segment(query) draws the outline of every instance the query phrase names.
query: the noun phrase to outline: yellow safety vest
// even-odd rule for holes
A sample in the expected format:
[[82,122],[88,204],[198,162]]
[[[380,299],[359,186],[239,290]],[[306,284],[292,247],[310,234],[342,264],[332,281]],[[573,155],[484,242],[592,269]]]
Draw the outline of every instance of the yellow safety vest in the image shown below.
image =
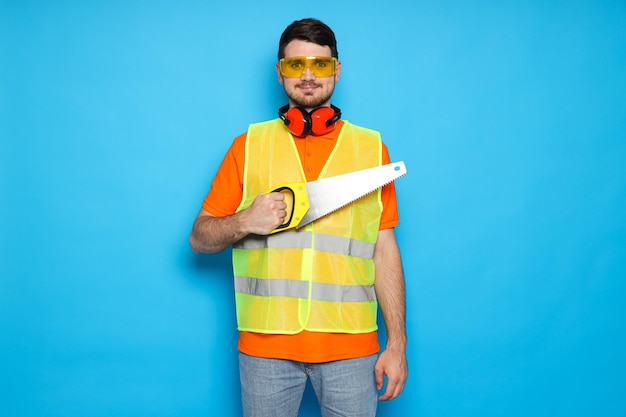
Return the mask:
[[[240,331],[281,334],[294,334],[304,330],[319,332],[364,333],[376,330],[377,303],[374,288],[374,268],[373,255],[378,233],[382,208],[379,190],[341,209],[306,226],[298,231],[294,229],[266,236],[250,235],[233,245],[233,261],[238,327]],[[258,194],[283,183],[306,181],[304,173],[294,140],[280,119],[251,125],[246,138],[243,198],[237,211],[247,208]],[[320,174],[319,179],[380,165],[382,161],[382,143],[378,132],[360,127],[345,121],[333,150]]]

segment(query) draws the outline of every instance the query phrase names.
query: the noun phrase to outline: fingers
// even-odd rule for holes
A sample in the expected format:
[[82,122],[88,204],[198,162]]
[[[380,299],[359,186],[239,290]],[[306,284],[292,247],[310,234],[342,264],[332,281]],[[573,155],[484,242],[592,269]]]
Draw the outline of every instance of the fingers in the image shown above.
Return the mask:
[[398,397],[403,391],[408,375],[405,357],[391,355],[386,351],[380,356],[375,368],[375,380],[378,391],[383,390],[385,378],[387,379],[387,384],[384,393],[379,396],[379,400],[386,401],[392,400]]
[[275,201],[284,201],[285,197],[281,192],[270,192],[272,193],[264,194],[264,195],[271,199]]
[[398,397],[403,392],[404,386],[404,381],[398,379],[390,380],[389,378],[385,392],[379,396],[379,400],[384,401],[389,401],[394,399]]
[[285,198],[283,194],[279,192],[269,193],[268,195],[271,201],[269,205],[269,210],[276,215],[279,222],[276,227],[284,223],[285,219],[287,216],[287,205],[284,200]]
[[383,387],[384,383],[384,372],[382,368],[376,367],[375,370],[375,377],[376,387],[379,392]]
[[257,196],[250,207],[246,211],[246,218],[248,226],[247,230],[253,233],[265,235],[283,224],[288,215],[287,208],[283,194],[279,192],[271,192],[273,193],[261,194]]

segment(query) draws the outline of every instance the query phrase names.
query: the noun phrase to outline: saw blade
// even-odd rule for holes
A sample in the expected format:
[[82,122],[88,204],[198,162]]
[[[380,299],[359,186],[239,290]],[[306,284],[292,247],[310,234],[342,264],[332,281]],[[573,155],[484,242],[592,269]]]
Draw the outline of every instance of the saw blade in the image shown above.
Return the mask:
[[310,207],[302,219],[296,227],[298,229],[351,203],[404,175],[408,172],[403,161],[397,162],[353,172],[306,183],[306,190]]

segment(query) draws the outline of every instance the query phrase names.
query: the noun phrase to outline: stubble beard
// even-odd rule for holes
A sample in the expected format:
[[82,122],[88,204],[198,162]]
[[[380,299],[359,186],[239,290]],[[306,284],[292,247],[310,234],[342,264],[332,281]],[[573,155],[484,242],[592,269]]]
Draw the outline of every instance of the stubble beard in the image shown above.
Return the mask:
[[[325,94],[321,96],[317,97],[311,94],[298,94],[300,95],[286,93],[290,100],[294,105],[307,109],[314,109],[319,107],[327,103],[330,99],[333,93],[334,89],[334,84],[331,89]],[[318,83],[314,85],[319,86]]]

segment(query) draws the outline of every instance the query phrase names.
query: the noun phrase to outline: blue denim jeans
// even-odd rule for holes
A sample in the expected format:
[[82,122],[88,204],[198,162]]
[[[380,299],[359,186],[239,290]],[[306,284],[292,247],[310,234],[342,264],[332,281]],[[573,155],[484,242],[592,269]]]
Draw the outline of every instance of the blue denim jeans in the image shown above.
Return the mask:
[[239,358],[243,413],[245,417],[297,417],[308,378],[318,399],[323,417],[373,417],[376,413],[378,392],[376,388],[374,370],[377,354],[361,358],[311,364],[285,360],[254,357],[240,353]]

